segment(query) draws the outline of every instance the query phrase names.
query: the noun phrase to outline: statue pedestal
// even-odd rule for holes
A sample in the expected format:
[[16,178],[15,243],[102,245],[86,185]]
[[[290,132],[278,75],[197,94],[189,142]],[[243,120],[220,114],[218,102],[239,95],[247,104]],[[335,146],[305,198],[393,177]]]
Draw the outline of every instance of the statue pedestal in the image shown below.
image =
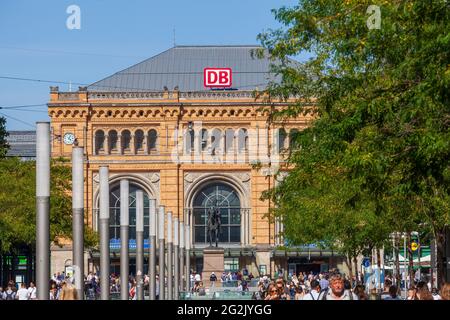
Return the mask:
[[205,287],[211,287],[211,283],[210,278],[211,273],[214,272],[217,278],[215,285],[217,287],[222,285],[220,279],[224,270],[224,248],[208,247],[203,250],[203,265],[202,280]]

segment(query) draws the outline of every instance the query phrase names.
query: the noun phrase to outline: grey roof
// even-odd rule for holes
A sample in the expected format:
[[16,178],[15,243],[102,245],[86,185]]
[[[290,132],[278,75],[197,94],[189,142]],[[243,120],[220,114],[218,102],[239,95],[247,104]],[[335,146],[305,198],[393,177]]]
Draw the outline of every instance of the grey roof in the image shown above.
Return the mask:
[[8,143],[10,147],[7,153],[7,157],[36,158],[36,131],[9,131],[9,135],[7,138]]
[[176,46],[157,55],[116,73],[87,87],[89,91],[162,91],[165,86],[172,91],[177,85],[180,91],[200,91],[211,90],[203,86],[203,69],[207,67],[215,67],[232,68],[233,78],[232,88],[242,90],[264,89],[270,81],[280,81],[270,70],[271,61],[266,57],[261,59],[252,56],[252,50],[262,48],[258,46]]

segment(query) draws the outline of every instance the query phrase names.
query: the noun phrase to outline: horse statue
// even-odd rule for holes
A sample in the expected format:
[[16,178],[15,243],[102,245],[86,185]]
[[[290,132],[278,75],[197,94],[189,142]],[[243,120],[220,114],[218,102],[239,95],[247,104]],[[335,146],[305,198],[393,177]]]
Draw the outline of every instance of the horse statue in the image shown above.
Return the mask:
[[218,240],[220,232],[221,222],[221,216],[220,212],[218,208],[211,207],[208,211],[208,231],[209,237],[210,247],[212,247],[213,238],[217,248],[218,246]]

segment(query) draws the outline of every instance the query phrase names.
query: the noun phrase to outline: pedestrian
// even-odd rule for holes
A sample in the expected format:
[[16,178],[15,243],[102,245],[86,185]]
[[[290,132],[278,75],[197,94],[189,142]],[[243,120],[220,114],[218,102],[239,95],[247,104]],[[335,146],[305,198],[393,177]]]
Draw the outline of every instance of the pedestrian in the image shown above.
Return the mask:
[[327,290],[329,285],[328,276],[329,275],[325,275],[321,274],[319,276],[320,281],[319,279],[319,284],[322,290]]
[[445,283],[442,287],[440,292],[441,300],[443,300],[450,301],[450,283]]
[[318,300],[321,290],[321,288],[318,281],[316,280],[312,280],[311,283],[311,291],[307,294],[304,295],[303,300]]
[[420,281],[417,286],[417,290],[416,294],[418,298],[418,300],[434,300],[432,295],[428,288],[428,287],[425,282],[421,281]]
[[36,289],[34,282],[30,282],[30,285],[28,289],[29,299],[30,300],[37,300]]
[[69,279],[66,279],[66,281],[63,281],[61,290],[59,300],[78,300],[77,290],[76,289],[72,284]]
[[382,300],[387,300],[385,299],[391,300],[390,290],[389,290],[392,285],[392,282],[388,279],[386,279],[384,283],[384,287],[383,291],[380,296],[381,301]]
[[289,291],[288,293],[283,279],[277,279],[276,283],[276,287],[278,291],[279,299],[280,300],[290,300],[290,298]]
[[131,280],[131,287],[129,291],[129,296],[131,299],[132,300],[137,300],[136,289],[136,282],[135,280]]
[[16,291],[15,293],[11,284],[8,284],[7,290],[5,291],[4,296],[4,300],[15,300],[16,296]]
[[52,281],[51,286],[50,293],[49,291],[50,296],[50,300],[58,300],[59,296],[58,288],[57,288],[56,284],[57,283]]
[[29,298],[28,289],[27,291],[26,285],[25,283],[21,283],[20,288],[16,293],[16,294],[15,298],[19,300],[28,300]]
[[408,295],[406,299],[407,300],[418,300],[416,293],[416,288],[412,287],[408,289]]
[[280,300],[279,298],[278,291],[277,287],[273,284],[269,284],[268,289],[267,295],[266,296],[264,300]]
[[310,299],[305,299],[305,293],[301,287],[296,285],[295,290],[294,300],[312,300]]
[[362,285],[356,285],[353,291],[353,292],[358,298],[358,300],[368,300],[368,297],[365,291],[365,287]]
[[389,297],[388,297],[382,300],[402,300],[398,297],[397,293],[397,289],[398,290],[396,286],[395,285],[391,285],[389,288]]
[[0,286],[0,300],[4,300],[4,291],[3,287]]
[[345,290],[344,285],[344,279],[340,273],[334,273],[331,277],[329,283],[329,289],[322,291],[321,295],[319,296],[319,300],[358,300],[357,296],[349,290]]
[[213,271],[210,276],[210,287],[215,287],[215,284],[217,280],[217,277]]

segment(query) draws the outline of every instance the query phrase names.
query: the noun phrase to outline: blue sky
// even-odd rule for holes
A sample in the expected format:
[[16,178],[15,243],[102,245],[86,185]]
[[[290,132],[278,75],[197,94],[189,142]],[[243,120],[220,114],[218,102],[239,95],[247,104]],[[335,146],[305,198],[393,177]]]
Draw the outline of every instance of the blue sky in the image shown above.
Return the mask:
[[[0,0],[0,77],[15,77],[89,84],[154,55],[173,46],[173,29],[175,29],[176,44],[181,45],[210,44],[258,44],[256,38],[257,34],[269,28],[276,28],[280,26],[274,19],[270,9],[296,5],[298,0],[193,0],[189,1],[173,0],[158,1],[144,0],[41,0],[37,1],[23,0]],[[47,103],[49,96],[49,86],[58,84],[0,79],[0,107]],[[45,106],[38,106],[21,111],[4,109],[0,112],[17,119],[7,118],[7,130],[33,130],[32,125],[39,120],[48,120]],[[66,26],[66,21],[69,16],[65,9],[73,3],[81,8],[81,30],[69,30]],[[59,84],[60,90],[68,91],[68,84]],[[77,85],[73,85],[73,89],[77,90]]]

